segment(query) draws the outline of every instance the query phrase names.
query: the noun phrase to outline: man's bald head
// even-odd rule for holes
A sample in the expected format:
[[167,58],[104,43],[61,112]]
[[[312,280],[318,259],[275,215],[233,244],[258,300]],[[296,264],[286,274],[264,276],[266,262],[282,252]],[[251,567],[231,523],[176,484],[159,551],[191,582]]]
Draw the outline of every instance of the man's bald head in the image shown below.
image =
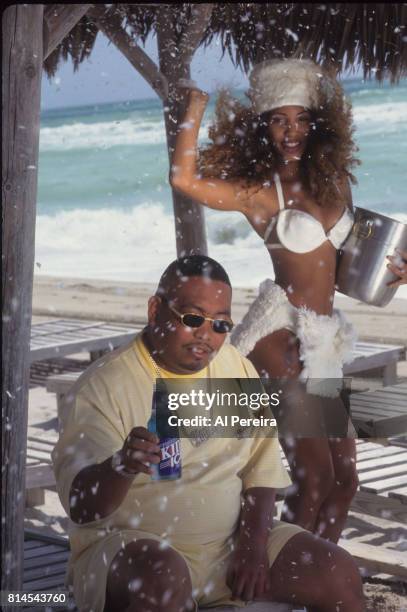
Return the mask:
[[208,256],[200,255],[191,255],[179,258],[171,263],[165,270],[160,279],[156,293],[159,296],[163,296],[172,297],[187,279],[193,277],[200,277],[204,279],[222,282],[231,287],[230,279],[224,268],[216,261]]

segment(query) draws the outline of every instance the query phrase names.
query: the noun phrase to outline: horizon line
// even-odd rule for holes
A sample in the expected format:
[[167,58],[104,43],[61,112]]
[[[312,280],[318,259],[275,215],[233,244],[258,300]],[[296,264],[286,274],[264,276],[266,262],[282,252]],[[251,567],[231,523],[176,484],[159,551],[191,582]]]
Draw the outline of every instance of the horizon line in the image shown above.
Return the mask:
[[[58,106],[49,106],[40,109],[40,113],[51,111],[75,109],[93,106],[105,106],[111,104],[122,104],[134,102],[153,101],[160,101],[159,97],[154,95],[150,97],[140,98],[130,98],[119,100],[104,101],[98,102],[88,102],[76,105]],[[342,80],[345,81],[364,81],[363,76],[350,76]],[[245,91],[247,87],[239,87],[237,88],[231,88],[232,91]],[[365,82],[377,83],[376,80],[367,80]],[[385,79],[383,83],[387,81],[389,79]],[[212,91],[210,94],[217,93]],[[402,81],[405,79],[399,79]]]

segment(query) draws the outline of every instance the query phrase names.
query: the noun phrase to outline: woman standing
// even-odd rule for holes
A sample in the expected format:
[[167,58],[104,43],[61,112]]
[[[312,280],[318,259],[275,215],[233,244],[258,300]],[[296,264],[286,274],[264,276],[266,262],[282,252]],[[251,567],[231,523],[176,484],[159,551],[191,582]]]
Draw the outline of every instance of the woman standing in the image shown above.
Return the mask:
[[[276,281],[268,279],[260,285],[259,295],[232,336],[232,343],[252,361],[260,375],[301,381],[325,403],[332,401],[332,387],[325,381],[342,379],[342,366],[351,355],[355,339],[353,328],[339,311],[333,310],[337,252],[352,228],[353,218],[350,182],[356,182],[350,170],[355,164],[351,109],[338,82],[326,71],[311,60],[268,60],[255,66],[250,76],[250,108],[222,96],[218,100],[216,121],[208,132],[213,143],[198,155],[197,142],[199,128],[209,96],[197,88],[189,87],[187,109],[178,133],[170,179],[174,188],[211,208],[242,212],[270,252]],[[352,437],[332,438],[302,437],[292,442],[281,440],[290,465],[295,491],[286,498],[282,519],[297,524],[335,542],[339,539],[357,484],[355,442]]]

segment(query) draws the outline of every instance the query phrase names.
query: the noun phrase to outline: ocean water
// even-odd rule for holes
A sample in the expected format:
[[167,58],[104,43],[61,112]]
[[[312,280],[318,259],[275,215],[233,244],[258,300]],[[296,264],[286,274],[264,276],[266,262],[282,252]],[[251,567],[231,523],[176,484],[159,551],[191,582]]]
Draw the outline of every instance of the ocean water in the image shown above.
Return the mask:
[[[150,99],[43,111],[41,118],[35,268],[36,274],[133,281],[156,282],[164,268],[176,255],[171,193],[168,181],[168,162],[162,108],[159,99]],[[343,81],[345,89],[352,101],[356,129],[355,136],[362,165],[355,170],[359,185],[352,188],[354,204],[407,222],[407,79],[396,86],[358,80]],[[206,209],[205,214],[210,255],[220,261],[228,271],[235,286],[257,286],[266,276],[273,277],[271,262],[261,240],[252,230],[242,215]],[[214,96],[212,96],[200,132],[200,142],[204,144],[214,109]],[[235,96],[245,100],[243,91],[236,91]],[[407,296],[405,288],[397,294]]]

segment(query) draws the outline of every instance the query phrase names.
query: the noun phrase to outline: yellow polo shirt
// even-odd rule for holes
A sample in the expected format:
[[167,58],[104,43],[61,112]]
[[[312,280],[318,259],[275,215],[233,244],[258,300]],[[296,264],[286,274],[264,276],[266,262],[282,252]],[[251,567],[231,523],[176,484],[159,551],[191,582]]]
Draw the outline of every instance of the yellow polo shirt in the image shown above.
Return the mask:
[[[122,504],[110,516],[81,525],[70,522],[71,566],[88,549],[117,531],[132,530],[167,538],[182,548],[182,542],[203,546],[207,543],[224,542],[236,528],[240,512],[242,491],[252,487],[284,488],[292,483],[281,461],[278,437],[269,438],[212,438],[197,446],[192,445],[189,439],[181,438],[182,476],[178,481],[152,481],[149,475],[141,474],[136,476]],[[151,414],[153,388],[156,376],[140,333],[135,340],[97,361],[82,374],[65,399],[67,416],[52,455],[58,494],[69,517],[69,493],[74,478],[84,467],[104,461],[122,447],[129,432],[136,426],[146,426]],[[259,378],[254,366],[230,344],[224,344],[206,369],[183,378]],[[161,369],[162,377],[182,377]]]

